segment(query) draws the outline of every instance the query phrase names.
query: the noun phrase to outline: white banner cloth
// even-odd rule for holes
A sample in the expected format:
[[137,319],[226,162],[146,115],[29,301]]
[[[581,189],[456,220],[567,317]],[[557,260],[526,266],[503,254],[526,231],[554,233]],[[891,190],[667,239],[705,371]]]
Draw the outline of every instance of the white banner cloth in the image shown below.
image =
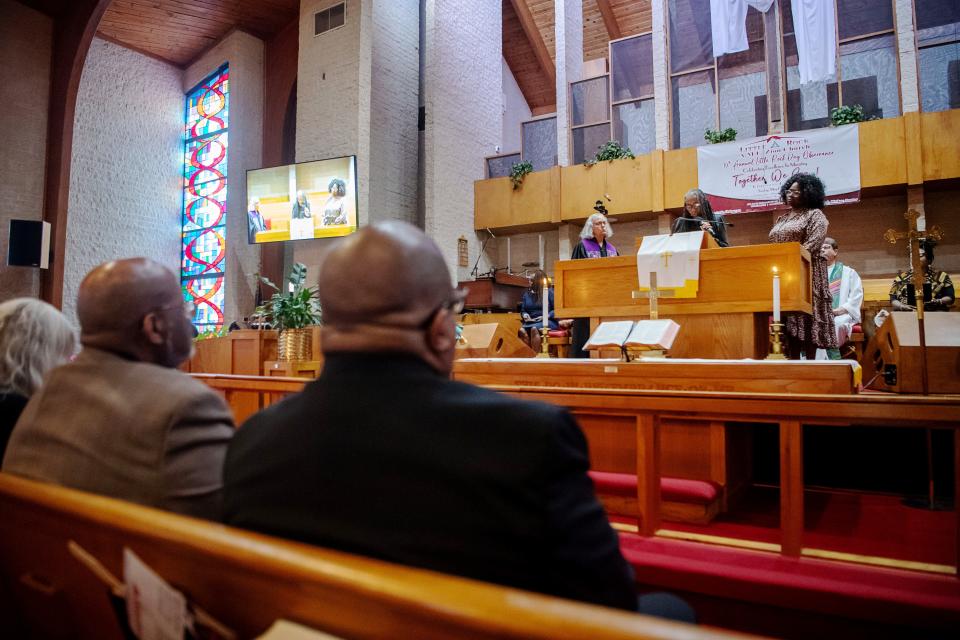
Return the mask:
[[791,4],[794,30],[798,55],[798,68],[801,85],[821,81],[834,80],[836,73],[836,29],[835,0],[792,0]]
[[[704,233],[703,231],[683,233],[645,236],[637,253],[637,261],[639,288],[643,290],[650,290],[650,273],[654,271],[657,275],[657,289],[677,289],[676,297],[695,297],[699,278],[699,255]],[[680,290],[689,291],[692,287],[692,294]]]
[[748,6],[751,6],[763,14],[773,5],[773,0],[710,0],[712,40],[714,58],[729,53],[734,53],[747,50],[749,46],[745,22]]
[[706,192],[714,212],[724,214],[771,210],[784,207],[780,199],[779,188],[788,177],[799,172],[813,173],[824,180],[828,205],[859,202],[860,196],[859,128],[853,125],[801,131],[712,145],[705,145],[697,148],[699,188]]

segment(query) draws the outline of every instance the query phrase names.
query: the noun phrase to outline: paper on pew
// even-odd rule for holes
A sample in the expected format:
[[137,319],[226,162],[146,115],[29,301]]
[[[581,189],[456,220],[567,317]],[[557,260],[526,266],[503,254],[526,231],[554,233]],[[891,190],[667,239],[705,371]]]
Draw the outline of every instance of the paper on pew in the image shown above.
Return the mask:
[[281,619],[276,621],[266,632],[257,638],[257,640],[341,640],[340,638],[296,623]]
[[185,596],[170,585],[137,557],[130,549],[124,548],[123,556],[124,580],[126,587],[126,600],[128,620],[132,631],[139,640],[182,640],[187,619],[187,606]]
[[611,321],[601,323],[590,337],[584,346],[585,350],[608,348],[617,348],[621,347],[630,335],[635,323],[632,321]]
[[670,349],[679,331],[680,326],[675,321],[667,319],[637,321],[629,336],[624,342],[624,346],[628,348],[663,350]]

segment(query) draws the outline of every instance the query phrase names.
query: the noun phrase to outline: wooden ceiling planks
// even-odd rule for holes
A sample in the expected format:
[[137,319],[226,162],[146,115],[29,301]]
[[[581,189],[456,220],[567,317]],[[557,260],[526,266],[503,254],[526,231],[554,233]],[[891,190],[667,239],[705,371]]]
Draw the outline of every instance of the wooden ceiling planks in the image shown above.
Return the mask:
[[[548,78],[538,61],[537,53],[529,35],[523,30],[523,20],[514,7],[529,16],[551,61],[555,64],[555,37],[554,0],[503,0],[503,54],[532,110],[538,110],[555,104],[555,80]],[[607,58],[611,33],[626,37],[650,31],[652,27],[651,0],[582,0],[583,20],[583,52],[585,61]],[[542,50],[540,56],[545,57]]]
[[264,39],[276,34],[299,15],[300,0],[114,0],[106,12],[97,31],[112,40],[170,62],[181,67],[185,66],[234,29],[242,29]]

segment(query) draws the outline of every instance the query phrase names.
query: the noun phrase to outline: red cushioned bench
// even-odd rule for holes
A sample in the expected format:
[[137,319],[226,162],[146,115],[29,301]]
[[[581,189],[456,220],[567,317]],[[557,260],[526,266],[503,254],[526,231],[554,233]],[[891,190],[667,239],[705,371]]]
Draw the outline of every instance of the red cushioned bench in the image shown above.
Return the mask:
[[[722,487],[718,484],[710,481],[665,477],[661,477],[661,518],[665,520],[700,523],[705,524],[711,521],[720,510],[722,502]],[[631,474],[595,471],[590,471],[589,474],[594,483],[596,492],[608,514],[637,517],[639,513],[637,501],[637,477]]]

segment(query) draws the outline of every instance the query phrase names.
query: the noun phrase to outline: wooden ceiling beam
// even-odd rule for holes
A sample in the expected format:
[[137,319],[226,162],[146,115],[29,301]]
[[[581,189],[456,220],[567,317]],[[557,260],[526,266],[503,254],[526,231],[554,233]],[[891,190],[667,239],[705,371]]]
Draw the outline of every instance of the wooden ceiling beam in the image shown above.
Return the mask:
[[622,33],[612,8],[610,4],[609,0],[595,0],[600,11],[610,40],[618,39],[622,37]]
[[519,19],[524,32],[534,52],[536,58],[542,70],[552,85],[556,85],[556,70],[552,59],[541,36],[531,12],[525,0],[510,0],[511,4]]

